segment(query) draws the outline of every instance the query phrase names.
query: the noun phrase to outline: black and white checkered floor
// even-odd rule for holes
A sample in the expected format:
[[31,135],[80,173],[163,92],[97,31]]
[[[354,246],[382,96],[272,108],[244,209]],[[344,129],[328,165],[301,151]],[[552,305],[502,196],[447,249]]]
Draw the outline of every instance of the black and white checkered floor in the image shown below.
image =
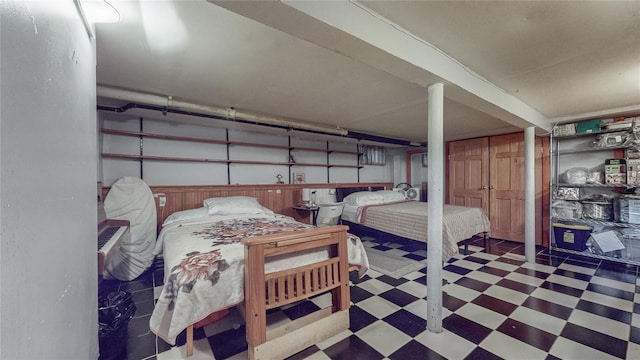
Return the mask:
[[[443,332],[435,334],[426,330],[426,268],[397,279],[371,271],[362,279],[352,278],[350,320],[350,329],[294,355],[292,359],[495,359],[640,359],[640,286],[638,267],[544,250],[539,248],[535,264],[524,262],[524,246],[520,244],[491,239],[487,252],[480,252],[481,239],[473,242],[468,256],[458,255],[444,267],[444,308]],[[127,359],[185,359],[184,334],[178,338],[178,346],[172,347],[148,331],[149,318],[163,280],[162,264],[158,263],[137,280],[130,282],[104,281],[100,288],[102,293],[119,289],[132,291],[138,310],[129,324],[127,346]],[[213,324],[195,330],[195,353],[190,359],[247,359],[243,320],[235,310],[228,316]],[[406,243],[379,243],[374,238],[363,237],[364,244],[421,261],[425,257],[424,244]],[[327,298],[321,297],[270,314],[270,321],[285,322],[305,314],[329,302]]]

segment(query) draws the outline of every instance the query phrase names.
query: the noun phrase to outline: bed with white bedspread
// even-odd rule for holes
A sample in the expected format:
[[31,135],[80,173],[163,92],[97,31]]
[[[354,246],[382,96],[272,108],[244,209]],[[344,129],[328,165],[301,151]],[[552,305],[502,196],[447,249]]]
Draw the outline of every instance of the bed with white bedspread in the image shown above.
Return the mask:
[[[427,242],[428,224],[428,202],[402,200],[391,192],[385,191],[377,191],[375,192],[350,194],[345,199],[346,204],[342,215],[343,220],[362,225],[366,227],[412,240]],[[443,209],[443,261],[446,261],[458,252],[458,243],[467,240],[477,234],[488,234],[490,227],[490,222],[483,210],[479,208],[450,205],[444,204]]]
[[[247,248],[244,243],[249,239],[271,238],[269,243],[278,248],[278,234],[298,234],[298,238],[323,239],[328,230],[321,230],[311,225],[298,222],[289,217],[270,212],[253,214],[212,215],[201,209],[192,209],[194,215],[165,224],[158,238],[155,253],[163,253],[165,268],[165,283],[150,320],[150,329],[170,344],[175,344],[176,336],[189,327],[213,313],[242,303],[245,298],[245,259]],[[308,264],[320,262],[330,257],[326,246],[322,251],[301,248],[301,244],[296,245],[295,256],[286,254],[271,256],[263,263],[264,274],[275,273],[284,269],[301,268]],[[347,233],[348,264],[357,266],[362,276],[368,268],[368,261],[360,239]],[[312,278],[315,273],[307,269],[307,278]],[[337,230],[346,233],[346,227],[338,225]],[[294,240],[289,239],[287,245],[284,240],[281,246],[294,244]],[[327,283],[323,271],[323,282]],[[296,281],[290,281],[288,287]],[[309,280],[302,277],[298,280]]]

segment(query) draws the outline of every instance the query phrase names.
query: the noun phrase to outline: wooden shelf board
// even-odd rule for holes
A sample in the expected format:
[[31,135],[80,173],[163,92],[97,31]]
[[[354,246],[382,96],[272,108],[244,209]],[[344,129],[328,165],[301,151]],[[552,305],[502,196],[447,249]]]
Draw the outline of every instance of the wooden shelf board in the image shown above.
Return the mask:
[[326,150],[326,152],[331,153],[349,154],[356,155],[362,155],[362,153],[358,152],[345,151],[339,150]]
[[148,133],[122,130],[108,129],[103,128],[102,132],[106,134],[121,135],[125,136],[140,137],[140,136],[150,138],[179,141],[199,142],[203,143],[222,144],[227,145],[229,142],[225,140],[221,140],[200,138],[179,136],[168,135]]
[[326,165],[329,167],[347,168],[363,168],[363,165],[349,165],[331,164]]
[[325,163],[302,163],[296,162],[298,163],[292,163],[289,165],[296,166],[301,166],[318,167],[325,167],[329,166]]
[[241,142],[229,141],[229,145],[242,146],[252,147],[269,148],[287,150],[289,150],[289,146],[278,145],[264,144],[251,143],[245,142]]
[[228,162],[231,164],[252,164],[273,165],[278,165],[287,166],[291,164],[292,163],[284,162],[275,162],[263,161],[243,160],[229,160]]
[[326,153],[327,151],[326,149],[312,148],[301,147],[291,146],[290,149],[293,150],[302,151],[319,152]]
[[166,161],[202,162],[236,164],[261,165],[299,166],[328,167],[355,168],[361,168],[364,166],[358,165],[335,165],[329,164],[307,163],[274,162],[265,161],[243,160],[229,160],[217,159],[195,158],[170,157],[162,156],[138,155],[125,154],[106,153],[101,153],[102,157],[127,159],[132,160],[143,160]]
[[232,161],[226,160],[217,159],[195,158],[169,157],[162,156],[140,155],[121,154],[109,153],[102,153],[102,157],[119,158],[134,160],[144,160],[167,161],[174,161],[197,162],[224,163],[228,163]]

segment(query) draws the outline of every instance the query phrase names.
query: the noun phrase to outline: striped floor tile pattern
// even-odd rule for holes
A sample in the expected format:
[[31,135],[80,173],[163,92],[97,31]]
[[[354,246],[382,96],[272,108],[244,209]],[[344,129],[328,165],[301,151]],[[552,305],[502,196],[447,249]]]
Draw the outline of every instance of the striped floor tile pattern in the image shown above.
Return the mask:
[[[640,359],[640,283],[638,279],[638,267],[537,248],[536,263],[525,263],[523,244],[491,239],[487,251],[482,251],[480,238],[471,243],[468,256],[457,255],[444,266],[443,277],[443,331],[439,333],[426,332],[426,268],[409,274],[399,279],[371,271],[361,279],[352,276],[350,320],[350,329],[294,355],[289,359],[360,359],[364,360],[403,359]],[[185,359],[184,335],[179,337],[177,346],[170,346],[148,331],[149,318],[163,278],[163,265],[159,262],[139,279],[131,282],[104,282],[100,292],[118,289],[132,291],[138,308],[135,318],[129,323],[126,358],[130,360],[147,359]],[[195,353],[191,359],[247,359],[243,320],[235,310],[228,316],[215,323],[195,330]],[[409,241],[387,241],[363,236],[364,245],[420,261],[426,258],[425,244]],[[268,320],[280,323],[289,321],[328,304],[327,297],[318,297],[309,301],[271,312]]]

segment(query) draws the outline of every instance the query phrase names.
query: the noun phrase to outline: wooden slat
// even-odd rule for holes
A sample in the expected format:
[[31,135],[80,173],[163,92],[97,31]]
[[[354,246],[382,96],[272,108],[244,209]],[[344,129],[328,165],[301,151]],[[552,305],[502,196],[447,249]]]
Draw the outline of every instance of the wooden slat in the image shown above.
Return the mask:
[[309,270],[305,271],[304,272],[304,278],[305,282],[304,283],[304,294],[308,296],[311,291],[311,271]]
[[254,348],[249,348],[249,360],[280,360],[288,357],[310,346],[337,334],[349,327],[349,315],[348,311],[340,311],[325,316],[312,314],[295,320],[292,324],[287,324],[291,328],[283,334],[274,338],[269,341]]
[[295,278],[295,274],[289,274],[291,275],[287,275],[287,282],[286,280],[287,288],[287,292],[286,290],[287,295],[287,299],[296,297],[296,293],[294,285],[295,285],[294,278]]
[[319,275],[318,270],[319,269],[316,268],[312,269],[312,287],[310,290],[310,294],[313,294],[317,292],[318,291],[319,283]]
[[296,286],[297,296],[304,296],[305,294],[304,284],[303,279],[303,273],[301,272],[297,272],[295,276],[296,276]]
[[275,285],[276,279],[268,279],[267,282],[267,304],[272,304],[276,302],[276,289]]
[[317,269],[318,273],[318,290],[321,291],[326,288],[325,276],[325,272],[323,267]]
[[277,292],[278,296],[276,300],[279,304],[283,303],[287,300],[286,299],[285,293],[286,287],[283,280],[282,282],[282,277],[280,277],[276,283],[277,285]]
[[193,325],[191,325],[185,330],[187,330],[186,335],[187,340],[186,349],[186,356],[188,357],[193,355],[193,349],[194,345],[193,338]]

